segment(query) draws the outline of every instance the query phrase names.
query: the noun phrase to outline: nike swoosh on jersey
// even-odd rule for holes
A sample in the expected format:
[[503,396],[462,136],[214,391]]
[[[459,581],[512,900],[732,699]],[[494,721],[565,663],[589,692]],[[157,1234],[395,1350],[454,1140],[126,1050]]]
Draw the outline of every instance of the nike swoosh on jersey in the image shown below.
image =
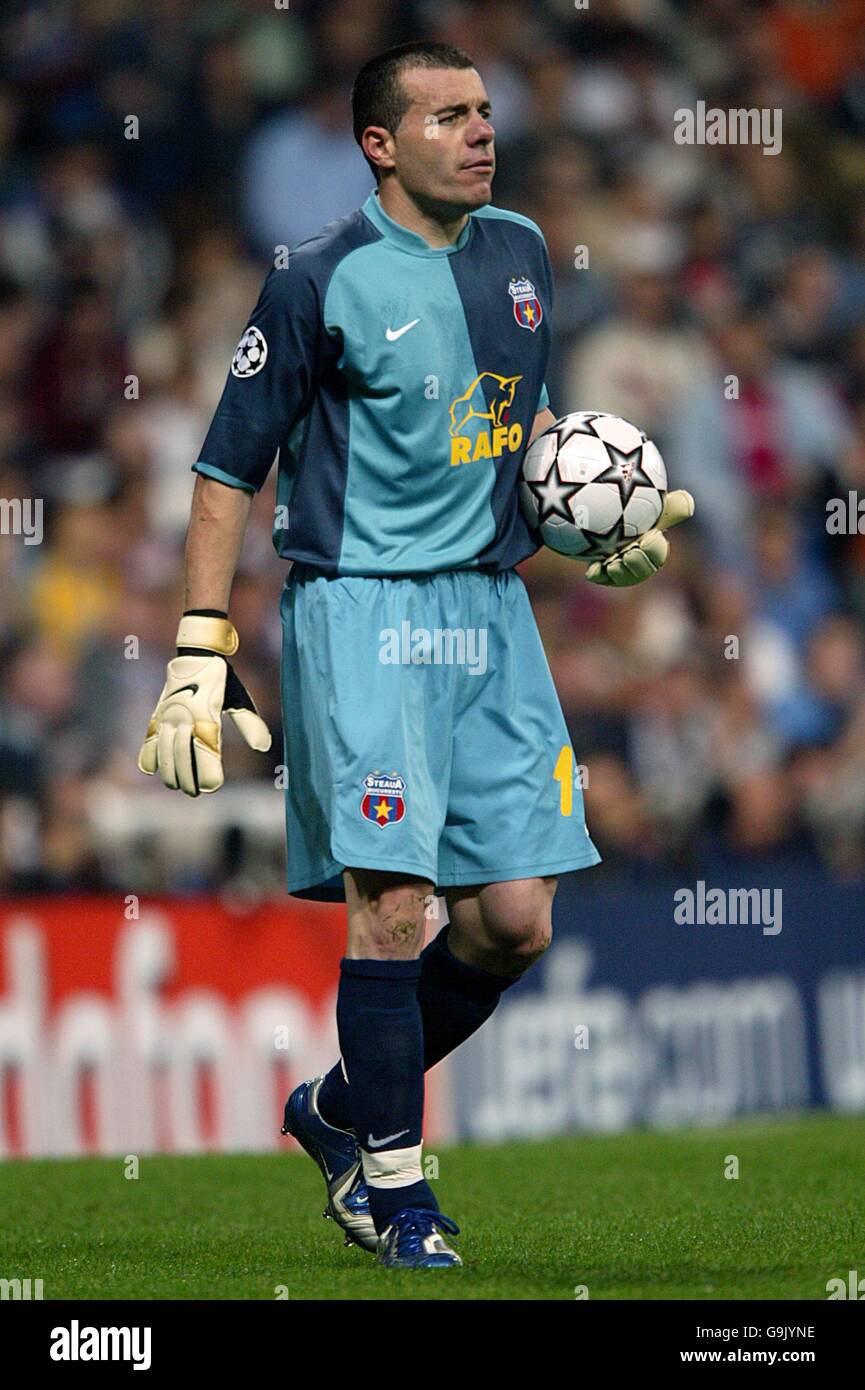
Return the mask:
[[378,1149],[410,1132],[408,1128],[396,1133],[377,1140],[371,1135],[368,1136],[368,1143],[367,1147],[370,1149]]
[[413,321],[396,330],[392,330],[389,326],[386,331],[386,336],[389,342],[393,342],[397,340],[419,323],[420,319],[418,318]]
[[170,696],[172,697],[184,691],[190,691],[194,694],[197,694],[199,690],[199,685],[194,683],[182,686],[170,692]]

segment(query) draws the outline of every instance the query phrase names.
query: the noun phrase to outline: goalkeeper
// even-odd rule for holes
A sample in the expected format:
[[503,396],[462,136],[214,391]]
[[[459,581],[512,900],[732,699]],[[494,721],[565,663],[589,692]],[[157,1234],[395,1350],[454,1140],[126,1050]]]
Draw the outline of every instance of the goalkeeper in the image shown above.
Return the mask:
[[[549,356],[553,285],[546,245],[536,222],[490,204],[495,157],[491,102],[470,58],[450,45],[420,41],[382,54],[363,67],[352,92],[354,132],[378,185],[362,207],[291,251],[288,264],[271,270],[235,353],[227,383],[198,460],[186,560],[186,601],[175,657],[140,754],[140,769],[195,797],[222,784],[221,717],[227,712],[249,745],[266,752],[271,738],[231,663],[239,642],[228,616],[230,589],[250,505],[279,451],[275,548],[290,565],[282,595],[282,691],[289,893],[347,903],[348,932],[336,1006],[341,1058],[326,1075],[302,1082],[287,1100],[284,1125],[319,1165],[327,1187],[327,1214],[387,1268],[449,1268],[461,1262],[450,1241],[459,1228],[443,1213],[422,1169],[423,1074],[478,1029],[510,988],[549,946],[556,877],[600,860],[587,831],[573,752],[523,583],[515,569],[538,545],[518,506],[517,487],[525,447],[554,421],[544,381]],[[639,583],[658,571],[668,555],[663,529],[691,514],[691,498],[674,492],[667,500],[662,526],[586,572],[588,580],[613,586]],[[424,947],[425,905],[433,891],[445,896],[449,923]]]

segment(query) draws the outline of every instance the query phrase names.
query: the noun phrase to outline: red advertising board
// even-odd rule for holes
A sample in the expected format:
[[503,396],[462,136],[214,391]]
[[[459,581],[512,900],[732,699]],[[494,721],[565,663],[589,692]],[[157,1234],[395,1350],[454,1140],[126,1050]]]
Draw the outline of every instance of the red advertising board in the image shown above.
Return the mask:
[[[285,900],[244,910],[218,900],[68,897],[0,902],[0,1156],[214,1150],[261,1150],[293,1143],[279,1137],[284,1099],[294,1084],[331,1066],[338,1056],[334,1009],[345,930],[345,908]],[[442,1076],[435,1075],[429,1088],[428,1123],[441,1136]]]

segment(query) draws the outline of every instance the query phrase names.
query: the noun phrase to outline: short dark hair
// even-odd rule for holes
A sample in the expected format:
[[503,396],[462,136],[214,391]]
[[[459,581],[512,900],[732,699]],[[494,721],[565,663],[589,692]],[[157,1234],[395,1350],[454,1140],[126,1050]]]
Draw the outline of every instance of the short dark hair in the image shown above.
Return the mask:
[[[454,45],[432,41],[414,41],[391,48],[368,61],[356,76],[352,91],[353,133],[361,149],[363,132],[371,125],[384,127],[391,135],[395,133],[410,104],[401,81],[404,72],[415,67],[434,69],[467,69],[475,66],[473,60],[462,50]],[[378,181],[381,176],[377,166],[364,154]]]

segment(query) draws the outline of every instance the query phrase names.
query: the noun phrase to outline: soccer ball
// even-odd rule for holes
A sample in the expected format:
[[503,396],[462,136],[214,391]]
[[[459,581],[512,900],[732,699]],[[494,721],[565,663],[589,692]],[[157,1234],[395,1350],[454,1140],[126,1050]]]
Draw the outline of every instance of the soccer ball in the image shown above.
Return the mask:
[[666,469],[659,450],[642,430],[618,416],[586,410],[561,417],[533,442],[523,458],[520,498],[525,518],[547,547],[561,554],[588,562],[607,556],[626,541],[636,539],[658,523],[667,489]]

